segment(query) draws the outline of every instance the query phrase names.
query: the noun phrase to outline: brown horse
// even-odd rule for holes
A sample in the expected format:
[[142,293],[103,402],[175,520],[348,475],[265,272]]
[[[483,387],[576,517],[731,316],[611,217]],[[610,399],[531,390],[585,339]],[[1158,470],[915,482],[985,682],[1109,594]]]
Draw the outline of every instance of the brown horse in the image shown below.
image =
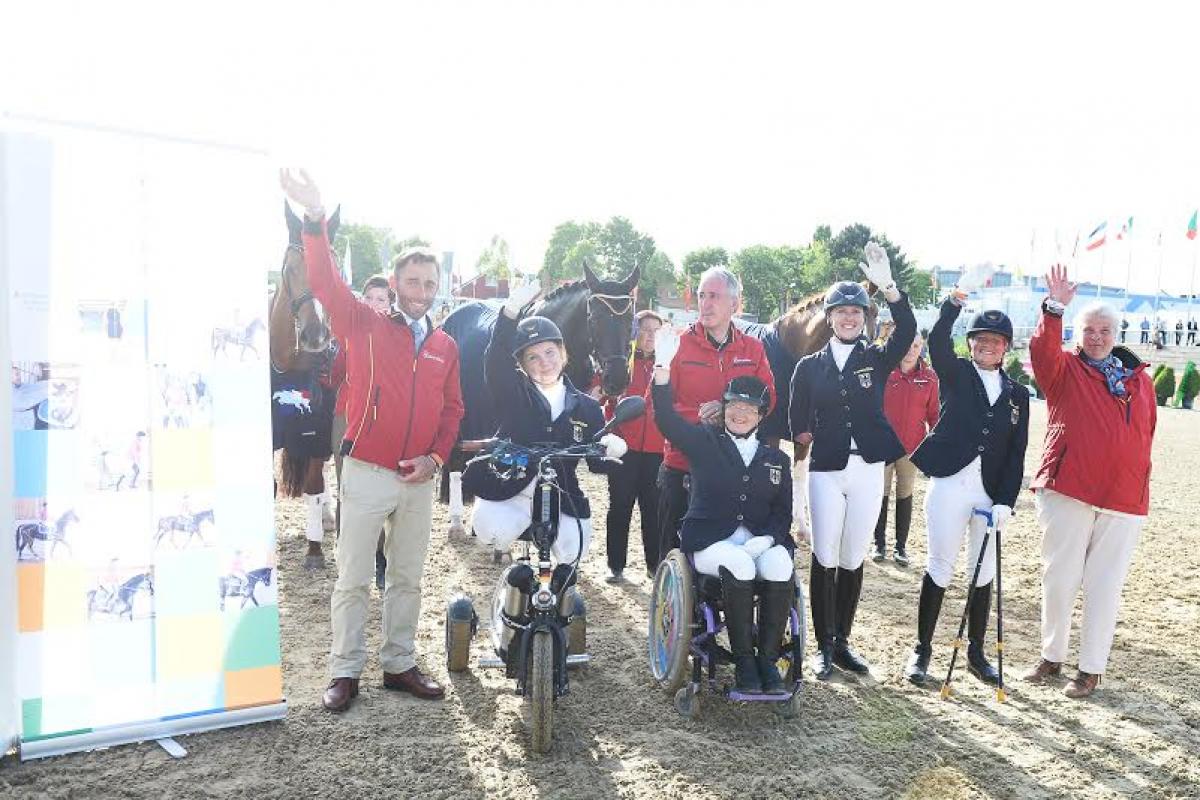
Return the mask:
[[[314,385],[318,371],[327,366],[330,349],[330,330],[321,310],[310,289],[303,254],[302,223],[285,201],[285,215],[290,239],[284,256],[279,284],[271,299],[268,324],[271,367],[274,373],[311,373]],[[278,491],[285,497],[298,497],[303,494],[318,495],[325,491],[323,472],[324,459],[293,453],[286,447],[282,447]],[[306,567],[319,568],[324,565],[324,557],[320,542],[309,542]],[[328,220],[327,229],[330,242],[335,235],[340,221],[340,208]]]
[[[737,327],[744,333],[754,336],[762,341],[772,370],[778,396],[775,408],[762,424],[763,437],[770,445],[777,446],[780,440],[788,436],[788,408],[790,401],[790,382],[796,363],[802,358],[818,351],[829,342],[832,332],[823,309],[825,292],[821,292],[806,296],[778,318],[767,324],[752,323],[736,320]],[[879,307],[873,302],[866,314],[866,337],[873,340]],[[871,296],[877,288],[863,281],[862,283]]]

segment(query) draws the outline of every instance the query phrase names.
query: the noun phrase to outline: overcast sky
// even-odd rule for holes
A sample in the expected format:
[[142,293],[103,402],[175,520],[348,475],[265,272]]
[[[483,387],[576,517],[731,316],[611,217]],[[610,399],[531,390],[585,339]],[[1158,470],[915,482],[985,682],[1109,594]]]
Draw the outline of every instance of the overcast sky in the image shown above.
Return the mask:
[[[677,262],[696,246],[808,242],[816,225],[862,222],[885,233],[923,266],[990,260],[1028,265],[1032,254],[1038,273],[1055,254],[1055,233],[1068,256],[1076,236],[1109,219],[1110,246],[1103,251],[1105,282],[1123,285],[1131,254],[1134,288],[1153,289],[1158,267],[1157,233],[1164,231],[1165,289],[1186,292],[1197,245],[1183,237],[1188,218],[1200,202],[1200,118],[1196,96],[1200,10],[1193,4],[1042,3],[965,4],[851,3],[546,2],[387,4],[369,3],[19,3],[0,0],[0,106],[13,124],[20,115],[66,119],[262,147],[275,163],[306,165],[347,218],[426,236],[470,266],[493,233],[507,238],[518,266],[537,268],[554,225],[565,220],[627,216]],[[1121,220],[1135,216],[1134,249],[1110,243]],[[1099,252],[1076,265],[1081,278],[1099,275]]]

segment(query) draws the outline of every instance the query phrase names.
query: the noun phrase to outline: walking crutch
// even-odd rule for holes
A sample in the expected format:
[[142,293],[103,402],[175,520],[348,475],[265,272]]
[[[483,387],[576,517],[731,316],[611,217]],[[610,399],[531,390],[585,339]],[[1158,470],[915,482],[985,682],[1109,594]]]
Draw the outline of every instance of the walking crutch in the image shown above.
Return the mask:
[[983,509],[975,508],[972,513],[972,520],[975,515],[985,517],[987,524],[980,550],[967,591],[966,601],[956,636],[953,642],[953,650],[948,672],[941,689],[941,699],[947,699],[951,693],[951,682],[959,651],[962,645],[963,634],[967,624],[971,603],[990,535],[993,531],[992,524],[992,517],[990,509]]
[[[1003,703],[1007,699],[1004,687],[1003,654],[1004,647],[1003,638],[1003,626],[1001,576],[1001,538],[1000,531],[997,527],[994,532],[995,536],[995,550],[996,564],[995,571],[997,628],[996,645],[998,664],[998,680],[996,696],[997,702]],[[989,526],[992,524],[989,516]]]

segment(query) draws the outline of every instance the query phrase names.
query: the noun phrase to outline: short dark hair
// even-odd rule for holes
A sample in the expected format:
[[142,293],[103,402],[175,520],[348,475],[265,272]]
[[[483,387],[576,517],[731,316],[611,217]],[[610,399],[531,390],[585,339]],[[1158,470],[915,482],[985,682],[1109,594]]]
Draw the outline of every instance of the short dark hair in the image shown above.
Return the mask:
[[363,284],[362,291],[364,295],[369,290],[375,288],[381,288],[386,290],[390,302],[395,302],[396,298],[395,292],[391,287],[389,280],[384,274],[378,273],[367,278]]
[[440,274],[441,265],[437,254],[432,250],[426,247],[410,247],[400,253],[393,258],[391,264],[393,272],[397,273],[410,263],[433,263]]

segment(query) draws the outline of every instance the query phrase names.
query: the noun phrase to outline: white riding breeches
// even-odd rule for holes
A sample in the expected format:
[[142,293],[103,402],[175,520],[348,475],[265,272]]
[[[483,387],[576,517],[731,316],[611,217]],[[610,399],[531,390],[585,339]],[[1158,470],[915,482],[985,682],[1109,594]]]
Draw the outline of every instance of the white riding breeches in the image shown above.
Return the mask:
[[[953,577],[964,534],[969,528],[969,541],[966,562],[968,581],[973,573],[987,527],[986,518],[973,512],[977,509],[990,511],[993,503],[983,486],[980,461],[977,457],[959,472],[947,477],[934,477],[929,480],[925,506],[928,541],[928,557],[927,572],[939,587],[946,588]],[[995,537],[989,537],[987,550],[980,568],[976,586],[987,586],[995,576]]]
[[861,566],[871,544],[884,492],[883,478],[885,467],[883,462],[867,463],[858,455],[851,454],[844,469],[833,471],[809,471],[809,499],[811,512],[813,553],[822,567],[855,570]]
[[[502,550],[506,549],[532,524],[532,516],[535,480],[531,479],[528,485],[516,496],[502,501],[490,501],[479,498],[475,500],[471,524],[481,545]],[[557,563],[570,563],[587,555],[591,537],[591,519],[578,519],[560,511],[558,523],[558,534],[550,550]]]
[[747,581],[756,578],[767,581],[781,582],[791,580],[794,572],[793,558],[785,547],[775,544],[771,537],[763,536],[754,537],[744,526],[740,526],[727,539],[717,542],[695,553],[693,557],[696,569],[699,573],[720,577],[720,567],[727,569],[736,580]]

